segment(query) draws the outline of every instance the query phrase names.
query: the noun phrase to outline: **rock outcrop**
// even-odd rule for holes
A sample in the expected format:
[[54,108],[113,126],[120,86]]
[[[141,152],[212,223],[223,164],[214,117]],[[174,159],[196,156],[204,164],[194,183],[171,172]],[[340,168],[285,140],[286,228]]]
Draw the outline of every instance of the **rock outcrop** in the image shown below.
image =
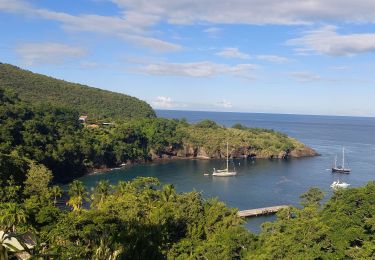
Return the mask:
[[315,150],[309,147],[304,147],[302,148],[297,148],[291,151],[290,150],[289,156],[292,157],[298,158],[302,157],[306,157],[317,156],[319,155]]
[[[277,153],[273,154],[266,153],[262,151],[258,151],[250,146],[244,146],[240,147],[230,148],[230,158],[259,158],[266,159],[271,158],[280,159],[295,158],[306,157],[310,157],[319,155],[316,151],[311,148],[305,146],[291,150],[281,151]],[[159,159],[175,158],[206,159],[218,159],[226,157],[226,152],[219,149],[215,149],[211,151],[208,150],[203,147],[195,147],[189,144],[186,144],[181,147],[177,148],[170,147],[157,155],[153,150],[150,155],[152,160]]]

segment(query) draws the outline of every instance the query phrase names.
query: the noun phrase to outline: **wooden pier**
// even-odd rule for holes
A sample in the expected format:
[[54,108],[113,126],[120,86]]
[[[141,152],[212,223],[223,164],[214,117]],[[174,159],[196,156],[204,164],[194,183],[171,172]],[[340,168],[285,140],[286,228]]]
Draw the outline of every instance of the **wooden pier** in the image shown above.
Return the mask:
[[247,218],[248,217],[253,217],[257,216],[266,215],[277,213],[279,210],[284,209],[290,207],[289,205],[278,205],[280,206],[276,206],[260,208],[246,210],[238,211],[238,216],[241,217]]

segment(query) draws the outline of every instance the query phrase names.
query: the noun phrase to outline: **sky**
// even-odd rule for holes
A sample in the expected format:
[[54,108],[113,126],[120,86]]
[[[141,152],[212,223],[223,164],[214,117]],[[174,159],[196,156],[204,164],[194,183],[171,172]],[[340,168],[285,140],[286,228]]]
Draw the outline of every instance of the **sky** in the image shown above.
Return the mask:
[[0,0],[0,62],[12,64],[31,71],[78,83],[131,95],[147,101],[156,109],[252,112],[332,115],[375,116],[375,1],[371,0],[198,0],[33,0]]

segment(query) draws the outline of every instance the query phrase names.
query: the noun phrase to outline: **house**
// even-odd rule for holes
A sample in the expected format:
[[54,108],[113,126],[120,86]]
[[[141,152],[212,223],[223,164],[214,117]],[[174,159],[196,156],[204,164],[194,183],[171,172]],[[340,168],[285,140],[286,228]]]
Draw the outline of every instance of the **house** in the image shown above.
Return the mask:
[[86,123],[87,117],[86,115],[81,115],[79,118],[79,122],[82,123]]

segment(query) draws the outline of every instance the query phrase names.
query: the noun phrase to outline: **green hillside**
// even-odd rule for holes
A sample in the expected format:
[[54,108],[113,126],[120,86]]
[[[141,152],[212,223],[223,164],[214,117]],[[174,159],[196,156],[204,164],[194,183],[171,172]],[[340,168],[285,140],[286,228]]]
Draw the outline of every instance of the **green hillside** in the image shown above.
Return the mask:
[[13,89],[22,100],[36,104],[39,103],[49,103],[60,106],[65,106],[76,110],[81,114],[85,114],[95,118],[115,118],[113,119],[126,118],[155,117],[155,113],[149,104],[134,97],[126,95],[90,87],[83,85],[72,83],[24,70],[12,65],[0,63],[0,87]]

